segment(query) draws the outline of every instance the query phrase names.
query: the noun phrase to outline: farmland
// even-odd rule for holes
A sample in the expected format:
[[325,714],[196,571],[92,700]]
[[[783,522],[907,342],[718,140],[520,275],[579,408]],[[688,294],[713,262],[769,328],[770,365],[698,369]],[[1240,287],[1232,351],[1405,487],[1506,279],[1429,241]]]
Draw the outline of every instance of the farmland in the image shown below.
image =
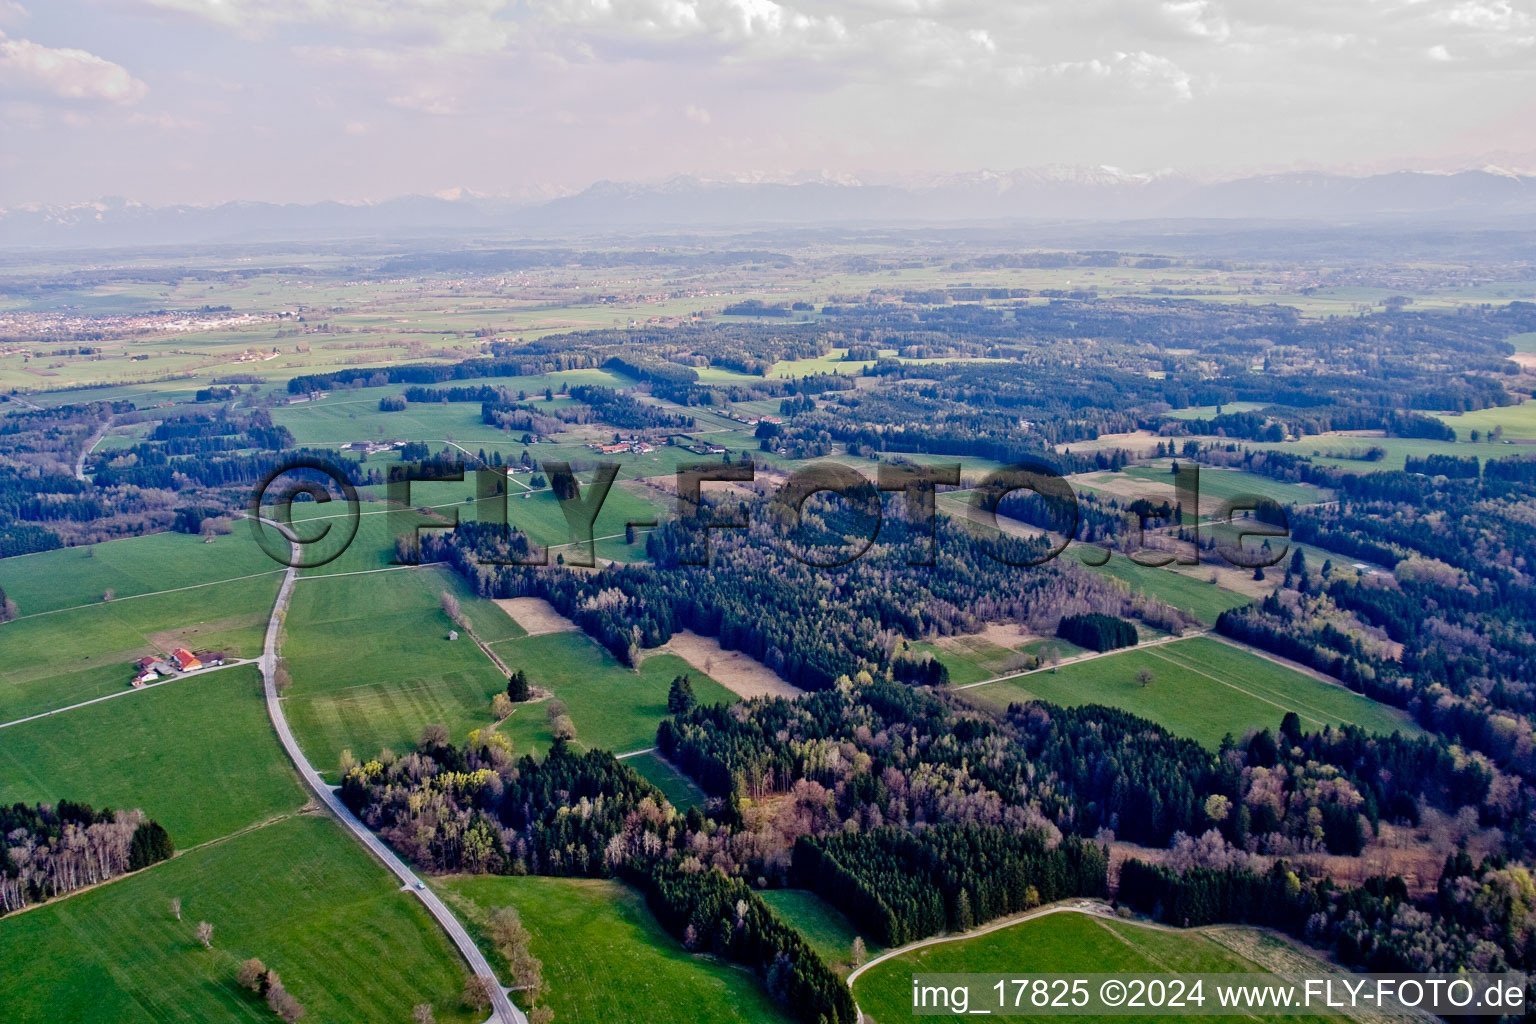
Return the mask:
[[[1296,711],[1306,729],[1319,730],[1324,724],[1353,723],[1373,732],[1417,731],[1405,714],[1349,691],[1210,638],[1197,637],[1144,650],[1132,649],[962,691],[967,698],[985,707],[1000,710],[1012,702],[1038,699],[1065,705],[1096,703],[1119,707],[1163,725],[1176,735],[1190,737],[1215,750],[1226,733],[1238,738],[1251,729],[1276,728],[1286,711]],[[1136,676],[1144,669],[1152,673],[1152,681],[1144,686]]]
[[[281,570],[252,540],[245,523],[237,523],[233,534],[216,538],[209,544],[202,537],[166,532],[9,558],[0,563],[0,586],[18,606],[19,614],[26,616],[99,602],[109,590],[116,600],[180,588],[198,587],[260,573],[273,573]],[[190,595],[190,600],[202,601],[202,595]]]
[[1091,569],[1124,582],[1136,593],[1161,600],[1192,615],[1206,626],[1214,625],[1221,612],[1250,603],[1250,597],[1209,582],[1210,568],[1147,567],[1138,564],[1129,558],[1116,555]]
[[[637,891],[615,881],[527,877],[449,877],[434,883],[453,907],[467,917],[483,937],[484,920],[496,907],[515,906],[532,936],[531,952],[542,961],[550,990],[547,1000],[560,1022],[645,1021],[660,1024],[779,1024],[787,1019],[768,998],[761,982],[740,968],[688,953],[656,923]],[[482,938],[488,957],[495,952]]]
[[454,625],[441,607],[439,596],[448,579],[442,569],[420,567],[374,574],[305,579],[297,585],[287,619],[283,652],[295,683],[286,700],[288,719],[309,757],[323,771],[336,765],[343,749],[368,757],[387,747],[401,752],[413,746],[426,723],[445,724],[455,738],[490,723],[490,697],[505,687],[505,678],[467,635],[453,642],[445,638]]
[[[763,892],[761,896],[777,916],[797,929],[829,965],[844,973],[851,969],[854,939],[859,935],[847,917],[814,893],[798,889],[770,889]],[[866,954],[871,957],[879,954],[883,948],[866,940]]]
[[[190,852],[120,881],[0,920],[0,999],[9,1021],[109,1021],[125,1024],[273,1019],[268,1009],[235,983],[236,968],[245,958],[258,957],[280,973],[285,986],[306,1006],[311,1021],[407,1020],[415,1003],[434,1003],[438,1021],[477,1024],[481,1018],[458,1009],[463,972],[450,945],[414,897],[404,893],[334,820],[298,815]],[[199,920],[214,924],[213,949],[203,949],[193,935]],[[169,909],[172,897],[183,900],[181,921]]]
[[0,625],[0,720],[8,721],[123,690],[133,673],[132,662],[141,656],[167,653],[176,646],[224,650],[231,657],[254,657],[259,651],[267,614],[278,587],[279,576],[269,573],[193,590],[104,602]]
[[191,847],[302,806],[306,797],[272,736],[255,667],[236,667],[154,686],[138,693],[0,730],[0,802],[54,803],[66,799],[119,808],[140,808],[167,828],[179,847]]
[[[689,674],[696,697],[702,703],[732,703],[737,696],[675,655],[667,653],[647,655],[637,671],[622,665],[609,653],[580,632],[568,631],[499,642],[492,647],[511,669],[524,669],[532,684],[548,690],[569,709],[579,745],[622,753],[654,746],[656,729],[666,712],[667,693],[673,677]],[[546,749],[552,739],[545,706],[539,703],[522,704],[499,729],[511,738],[519,753]]]
[[[1254,973],[1265,969],[1221,944],[1209,930],[1179,931],[1153,928],[1083,913],[1066,912],[1048,914],[976,937],[919,948],[872,967],[858,978],[853,988],[863,1013],[875,1024],[890,1024],[913,1016],[911,976],[915,973],[990,973],[1017,976],[1023,967],[1040,973]],[[1154,1019],[1134,1016],[1074,1017],[1078,1021],[1132,1021]],[[1327,1018],[1285,1017],[1298,1024]],[[1286,948],[1287,959],[1307,961]],[[1209,1016],[1209,1020],[1240,1020],[1246,1018]],[[1018,1016],[1017,1020],[1046,1020],[1054,1018]],[[1314,962],[1311,969],[1320,974],[1325,970]],[[1307,969],[1291,963],[1292,970]]]

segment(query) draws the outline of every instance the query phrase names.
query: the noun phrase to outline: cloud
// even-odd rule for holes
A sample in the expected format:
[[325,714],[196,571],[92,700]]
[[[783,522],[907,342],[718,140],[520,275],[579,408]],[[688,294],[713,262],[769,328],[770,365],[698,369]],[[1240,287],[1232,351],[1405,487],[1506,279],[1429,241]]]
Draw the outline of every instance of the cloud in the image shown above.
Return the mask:
[[798,45],[826,46],[846,39],[847,30],[839,16],[810,14],[773,0],[545,0],[540,9],[552,20],[623,36],[630,39],[671,40],[702,38],[729,45],[766,45],[776,47],[790,41]]
[[13,39],[0,30],[0,89],[33,94],[40,93],[64,99],[106,101],[122,104],[136,103],[145,93],[148,87],[120,65],[83,50],[70,48],[52,48],[24,39]]
[[138,0],[147,6],[179,12],[230,28],[248,37],[261,37],[282,26],[332,26],[370,37],[393,38],[401,45],[421,49],[437,49],[460,53],[485,53],[503,50],[516,34],[516,24],[509,16],[515,0]]
[[459,113],[461,109],[459,99],[455,96],[430,87],[417,87],[408,92],[391,96],[386,100],[390,105],[403,110],[435,116],[451,116]]
[[684,117],[689,121],[702,125],[710,125],[712,118],[708,110],[691,103],[684,108]]
[[1051,100],[1102,101],[1116,97],[1123,100],[1188,101],[1195,97],[1192,76],[1168,58],[1143,51],[1132,52],[1117,52],[1107,57],[1058,62],[1047,65],[1016,67],[1005,74],[1005,80],[1011,85],[1033,91],[1049,87]]

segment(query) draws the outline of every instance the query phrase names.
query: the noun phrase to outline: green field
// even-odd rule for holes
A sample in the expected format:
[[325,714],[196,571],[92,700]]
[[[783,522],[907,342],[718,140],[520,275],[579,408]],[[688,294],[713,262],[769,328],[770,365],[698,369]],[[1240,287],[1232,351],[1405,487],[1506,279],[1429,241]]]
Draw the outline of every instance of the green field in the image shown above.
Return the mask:
[[253,657],[259,655],[266,622],[279,585],[280,575],[263,575],[193,590],[116,600],[0,624],[0,721],[10,721],[126,689],[135,670],[133,661],[148,654],[165,654],[175,647],[225,650],[230,657]]
[[475,931],[493,965],[502,966],[501,958],[484,938],[481,924],[496,907],[514,906],[532,937],[531,950],[542,962],[549,993],[546,1000],[559,1024],[611,1024],[642,1021],[648,1024],[779,1024],[788,1020],[771,1001],[759,980],[743,968],[691,954],[660,928],[636,891],[615,881],[535,877],[458,877],[437,879],[433,885]]
[[[1212,468],[1201,466],[1199,484],[1200,514],[1213,517],[1225,502],[1241,497],[1264,497],[1285,505],[1310,504],[1325,500],[1327,493],[1312,485],[1287,483],[1240,470]],[[1171,461],[1163,460],[1150,465],[1126,467],[1122,472],[1124,476],[1161,485],[1167,489],[1169,499],[1174,495],[1174,478],[1171,472]]]
[[[676,675],[689,674],[696,697],[702,703],[731,703],[738,699],[735,694],[670,652],[647,655],[637,671],[621,664],[606,650],[578,631],[545,634],[494,644],[493,648],[511,669],[524,669],[533,685],[552,691],[554,696],[566,704],[577,731],[577,741],[581,746],[623,753],[654,746],[657,726],[666,714],[666,700],[671,681]],[[513,716],[499,728],[510,737],[519,753],[546,749],[552,740],[545,704],[534,702],[519,706]]]
[[[25,616],[100,602],[106,590],[113,590],[117,599],[228,580],[253,574],[280,572],[283,567],[265,554],[252,538],[246,523],[236,523],[234,532],[206,544],[201,537],[169,532],[9,558],[0,560],[0,587]],[[197,591],[183,591],[196,600],[202,600]]]
[[[971,973],[1019,976],[1021,972],[1060,973],[1254,973],[1266,970],[1216,940],[1217,930],[1181,930],[1155,928],[1083,913],[1063,912],[1048,914],[974,938],[925,946],[886,961],[861,974],[853,991],[868,1024],[893,1024],[913,1018],[912,974],[919,973]],[[1254,948],[1285,961],[1292,970],[1323,974],[1326,968],[1278,940],[1267,937],[1252,944]],[[1132,1022],[1171,1019],[1125,1015],[1071,1016],[1072,1021]],[[1338,1019],[1297,1016],[1278,1018],[1298,1024]],[[1197,1019],[1234,1021],[1255,1018],[1243,1016],[1203,1016]],[[1065,1018],[1014,1016],[1010,1020],[1060,1020]]]
[[1251,598],[1209,582],[1209,568],[1191,567],[1183,569],[1170,567],[1151,568],[1137,564],[1127,556],[1116,553],[1101,566],[1089,566],[1090,570],[1121,580],[1137,593],[1160,600],[1193,616],[1207,626],[1214,625],[1221,612],[1251,603]]
[[1045,658],[1052,652],[1063,658],[1081,653],[1081,649],[1066,641],[1055,638],[1044,639],[1032,638],[1020,634],[1011,645],[1005,646],[978,635],[960,634],[937,641],[910,642],[909,649],[916,654],[931,654],[948,669],[951,685],[964,685],[1019,671],[1028,664],[1028,655]]
[[0,730],[0,802],[55,803],[65,798],[103,807],[140,808],[167,828],[179,848],[191,847],[302,806],[307,798],[275,741],[262,699],[260,677],[254,666],[243,666],[178,680],[115,699]]
[[[1119,707],[1215,749],[1225,734],[1241,737],[1248,729],[1277,728],[1286,711],[1296,711],[1305,729],[1318,730],[1325,724],[1353,723],[1373,732],[1419,732],[1405,713],[1211,638],[1197,637],[1149,648],[1129,650],[962,691],[965,696],[983,706],[1000,710],[1012,702],[1039,699],[1068,706],[1095,703]],[[1153,673],[1153,682],[1143,687],[1136,676],[1143,667]]]
[[[1311,436],[1288,442],[1244,442],[1247,447],[1257,450],[1281,451],[1309,458],[1319,465],[1336,467],[1352,473],[1367,473],[1385,470],[1402,470],[1408,456],[1424,457],[1435,453],[1461,457],[1475,456],[1481,461],[1522,454],[1522,447],[1481,441],[1473,444],[1458,426],[1458,438],[1455,442],[1393,437],[1341,435]],[[1369,462],[1341,457],[1352,449],[1366,449],[1380,446],[1386,453],[1381,461]],[[1227,439],[1212,438],[1203,440],[1226,443]]]
[[1165,414],[1168,418],[1181,420],[1208,419],[1223,414],[1231,414],[1256,411],[1265,407],[1265,403],[1246,401],[1236,401],[1217,406],[1212,405],[1193,407],[1171,411]]
[[[845,975],[851,969],[852,943],[859,934],[845,915],[812,892],[798,889],[768,889],[759,894],[778,917],[795,928],[827,963],[840,973]],[[882,951],[882,947],[866,939],[866,957],[873,957]]]
[[444,724],[457,742],[470,730],[490,724],[490,696],[505,687],[505,678],[468,635],[446,640],[453,625],[440,606],[440,592],[454,586],[447,569],[417,568],[378,573],[302,580],[296,586],[286,620],[282,652],[295,683],[284,702],[295,735],[319,771],[333,770],[345,748],[367,758],[386,746],[400,753],[413,748],[425,724]]
[[[379,399],[402,394],[407,385],[394,385],[335,390],[323,398],[274,408],[273,423],[288,427],[299,445],[322,445],[366,440],[399,439],[438,442],[452,440],[474,449],[481,444],[503,446],[515,444],[521,436],[481,422],[480,402],[411,403],[401,412],[379,412]],[[583,369],[520,377],[498,377],[448,382],[440,386],[506,387],[514,394],[526,392],[528,401],[545,407],[544,390],[587,384],[624,388],[630,382],[603,369]],[[569,402],[558,397],[547,407],[553,409]]]
[[652,751],[627,758],[624,762],[658,788],[675,808],[685,811],[694,806],[703,807],[708,797],[698,785],[681,772],[657,752]]
[[[1438,418],[1455,429],[1459,440],[1469,440],[1471,430],[1478,430],[1485,436],[1496,427],[1503,427],[1503,438],[1514,440],[1536,440],[1536,401],[1527,400],[1520,405],[1490,408],[1457,415],[1442,415]],[[1522,445],[1509,454],[1520,454],[1529,451]]]
[[[267,1007],[235,984],[236,967],[246,958],[258,957],[277,971],[316,1024],[375,1024],[382,1021],[409,1021],[413,1004],[432,1002],[442,1023],[477,1024],[480,1017],[458,1009],[464,973],[455,951],[417,900],[405,892],[329,817],[295,816],[202,848],[110,884],[0,920],[0,1000],[6,1022],[149,1024],[276,1020]],[[214,924],[213,950],[204,950],[193,937],[199,920]],[[172,897],[183,899],[183,918],[178,922],[168,908]]]

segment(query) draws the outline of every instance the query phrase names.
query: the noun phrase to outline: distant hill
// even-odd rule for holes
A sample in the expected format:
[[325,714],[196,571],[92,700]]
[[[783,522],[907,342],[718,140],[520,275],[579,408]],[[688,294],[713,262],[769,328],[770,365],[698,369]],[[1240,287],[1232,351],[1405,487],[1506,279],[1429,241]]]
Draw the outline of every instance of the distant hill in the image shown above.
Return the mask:
[[1400,172],[1361,177],[1322,173],[1275,174],[1208,183],[1174,174],[1136,175],[1103,168],[1051,167],[999,173],[983,172],[881,183],[818,179],[784,182],[737,182],[678,177],[659,184],[600,182],[576,194],[540,201],[522,201],[460,194],[454,198],[408,196],[375,203],[326,202],[304,205],[233,202],[215,206],[149,206],[115,199],[61,206],[25,206],[0,211],[0,246],[53,248],[372,237],[522,233],[527,235],[773,226],[992,223],[1004,220],[1075,222],[1200,219],[1287,221],[1331,223],[1412,219],[1459,225],[1497,225],[1536,215],[1536,176],[1491,168],[1453,173]]

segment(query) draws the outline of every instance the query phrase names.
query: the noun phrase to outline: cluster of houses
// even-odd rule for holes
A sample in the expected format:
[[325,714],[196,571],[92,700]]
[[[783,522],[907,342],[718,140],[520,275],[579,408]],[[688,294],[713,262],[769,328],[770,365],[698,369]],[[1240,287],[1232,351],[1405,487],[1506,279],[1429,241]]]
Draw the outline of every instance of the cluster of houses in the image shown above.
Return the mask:
[[141,688],[160,678],[192,672],[207,666],[218,666],[223,664],[223,654],[207,655],[208,659],[206,662],[187,649],[178,647],[166,657],[146,656],[136,663],[137,672],[130,681],[133,688]]
[[641,454],[650,453],[656,450],[655,446],[646,441],[637,439],[606,444],[594,442],[587,445],[588,448],[604,454],[615,454],[630,453]]
[[382,441],[363,441],[347,443],[342,446],[342,451],[362,452],[368,454],[379,454],[403,448],[407,442],[403,440],[384,440]]

